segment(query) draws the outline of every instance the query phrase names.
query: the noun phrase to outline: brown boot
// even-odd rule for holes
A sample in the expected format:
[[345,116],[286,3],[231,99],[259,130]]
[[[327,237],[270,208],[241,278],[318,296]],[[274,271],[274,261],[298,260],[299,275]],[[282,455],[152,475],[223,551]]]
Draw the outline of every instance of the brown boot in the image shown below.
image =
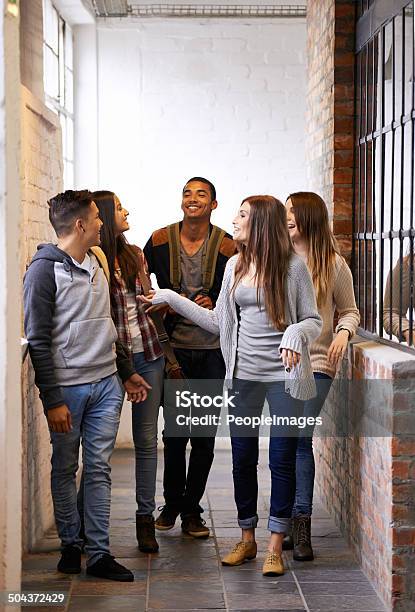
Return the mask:
[[154,519],[152,515],[136,515],[136,533],[139,550],[144,553],[153,553],[158,552],[159,546],[155,537],[155,530]]
[[294,542],[293,559],[299,561],[310,561],[314,559],[313,551],[311,543],[311,516],[303,515],[299,515],[293,518],[293,536]]

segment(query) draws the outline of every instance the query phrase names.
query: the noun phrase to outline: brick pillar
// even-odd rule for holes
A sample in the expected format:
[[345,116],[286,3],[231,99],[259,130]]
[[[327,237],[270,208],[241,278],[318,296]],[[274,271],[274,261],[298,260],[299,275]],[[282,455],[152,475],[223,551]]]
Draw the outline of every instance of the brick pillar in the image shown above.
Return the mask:
[[348,258],[351,253],[352,223],[353,179],[354,80],[354,50],[355,4],[352,0],[309,0],[307,7],[307,40],[308,62],[307,124],[308,128],[307,153],[309,188],[320,194],[326,202],[333,220],[333,227],[344,255]]
[[[349,542],[364,571],[389,609],[395,612],[415,612],[415,430],[414,399],[415,357],[399,349],[356,338],[349,348],[348,363],[344,362],[342,374],[334,381],[332,391],[323,411],[324,423],[332,427],[333,437],[315,438],[316,488]],[[355,1],[347,0],[309,0],[307,9],[308,51],[308,131],[307,154],[310,189],[317,191],[325,199],[333,219],[333,228],[345,256],[351,255],[353,199],[354,129],[354,60]],[[385,418],[383,432],[365,435],[359,430],[352,430],[349,435],[338,436],[339,424],[350,414],[375,420]],[[372,230],[371,208],[372,192],[365,193],[368,208],[367,229]],[[368,279],[373,267],[371,245],[368,245],[368,262],[364,273]],[[371,150],[368,146],[368,172],[372,171]],[[366,297],[369,303],[372,297],[366,286]],[[373,322],[368,318],[365,328],[370,328]]]

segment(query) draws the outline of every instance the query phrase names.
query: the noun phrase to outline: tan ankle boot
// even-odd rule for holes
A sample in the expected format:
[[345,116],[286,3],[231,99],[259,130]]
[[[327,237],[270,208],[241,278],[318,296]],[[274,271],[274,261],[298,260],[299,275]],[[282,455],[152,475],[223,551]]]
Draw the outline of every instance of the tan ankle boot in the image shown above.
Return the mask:
[[282,557],[280,554],[268,551],[263,565],[263,576],[278,576],[284,574],[284,567]]
[[256,542],[242,542],[237,543],[230,553],[227,554],[222,560],[222,565],[227,566],[234,566],[241,565],[244,561],[254,559],[257,553],[257,547]]

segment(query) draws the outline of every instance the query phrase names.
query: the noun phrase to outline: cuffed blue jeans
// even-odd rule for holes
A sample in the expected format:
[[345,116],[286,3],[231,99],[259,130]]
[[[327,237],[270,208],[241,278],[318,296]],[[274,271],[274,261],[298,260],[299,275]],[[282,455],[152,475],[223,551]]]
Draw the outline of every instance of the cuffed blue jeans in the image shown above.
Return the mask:
[[[302,431],[297,439],[296,464],[296,486],[295,501],[293,509],[293,516],[304,515],[311,516],[312,512],[313,494],[315,474],[315,465],[313,449],[313,438],[314,426],[309,426]],[[320,413],[324,404],[332,383],[332,378],[324,373],[315,372],[314,377],[316,382],[317,392],[317,397],[305,402],[303,416],[316,418]]]
[[118,375],[114,374],[97,382],[85,384],[62,387],[64,401],[71,413],[72,421],[72,430],[67,433],[59,433],[51,432],[52,458],[51,487],[56,525],[63,547],[69,545],[81,546],[83,542],[79,537],[80,525],[80,518],[77,506],[76,475],[78,463],[80,441],[82,436],[83,460],[84,512],[85,532],[87,539],[85,550],[88,558],[87,565],[91,565],[104,554],[109,552],[109,529],[111,490],[111,475],[110,458],[112,454],[119,425],[121,409],[124,395]]
[[[287,436],[288,428],[280,424],[280,426],[271,426],[269,449],[269,465],[271,472],[271,495],[268,528],[271,532],[286,533],[289,528],[295,496],[295,465],[297,442],[295,435]],[[257,508],[258,492],[257,470],[259,451],[258,428],[236,426],[230,423],[233,467],[234,495],[238,513],[238,524],[242,529],[255,528],[258,522]],[[285,392],[285,383],[281,381],[266,383],[234,379],[233,391],[235,408],[229,409],[230,414],[249,418],[261,416],[265,399],[269,406],[270,416],[297,416],[302,413],[303,402],[294,399]]]
[[132,428],[135,451],[135,463],[137,515],[151,515],[155,508],[156,473],[157,469],[157,440],[158,418],[163,388],[164,374],[164,356],[152,361],[146,361],[143,353],[134,353],[133,358],[135,371],[141,375],[152,388],[148,392],[147,399],[143,402],[132,404]]

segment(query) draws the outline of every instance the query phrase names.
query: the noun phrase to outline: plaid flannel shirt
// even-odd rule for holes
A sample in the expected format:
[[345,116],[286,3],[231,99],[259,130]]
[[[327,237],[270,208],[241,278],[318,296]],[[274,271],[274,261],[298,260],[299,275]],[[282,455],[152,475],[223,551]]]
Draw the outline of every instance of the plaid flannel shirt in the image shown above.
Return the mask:
[[[111,289],[111,293],[114,322],[118,333],[119,340],[127,350],[132,357],[132,344],[131,335],[128,322],[127,305],[127,297],[128,290],[124,280],[121,275],[119,270],[116,268],[114,276],[114,282]],[[137,315],[138,322],[142,337],[145,359],[148,361],[153,361],[162,356],[163,352],[162,348],[160,344],[155,326],[150,316],[146,314],[144,304],[140,301],[138,296],[143,294],[142,285],[138,274],[137,276],[135,286],[136,291]],[[137,248],[137,255],[141,257],[145,272],[148,276],[148,269],[146,261],[142,251]]]

